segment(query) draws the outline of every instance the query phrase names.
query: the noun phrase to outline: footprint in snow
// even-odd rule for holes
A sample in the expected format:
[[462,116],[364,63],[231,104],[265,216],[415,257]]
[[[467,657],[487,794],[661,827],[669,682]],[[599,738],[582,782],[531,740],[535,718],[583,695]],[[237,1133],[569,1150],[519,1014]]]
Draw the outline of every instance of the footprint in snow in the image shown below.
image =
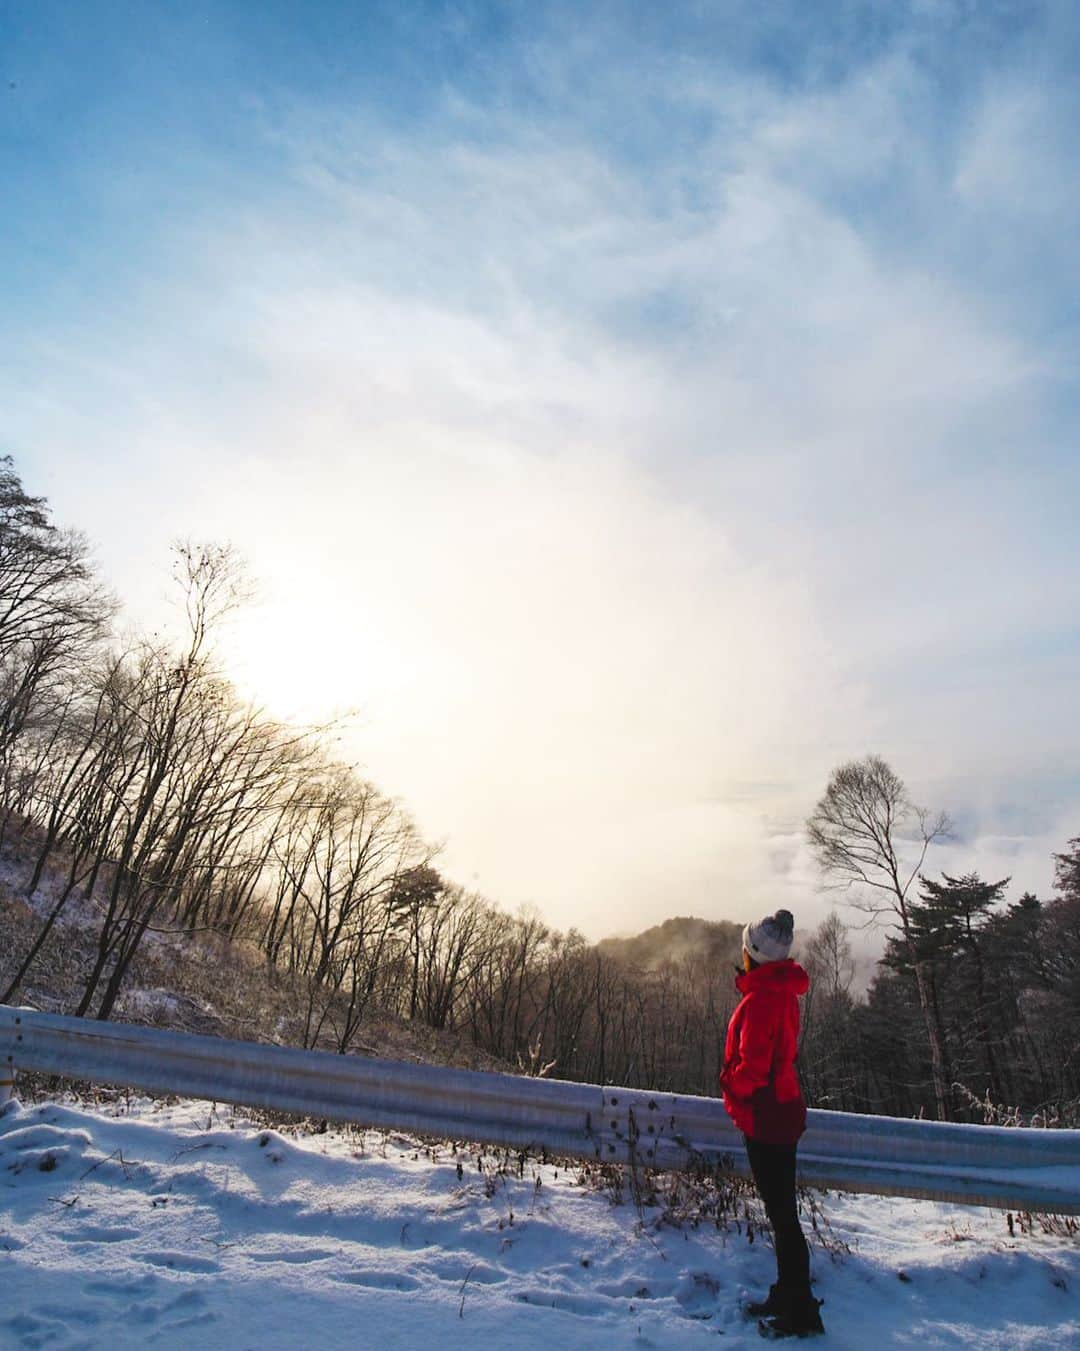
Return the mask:
[[139,1237],[139,1231],[135,1228],[119,1226],[112,1227],[99,1225],[88,1224],[59,1235],[60,1240],[68,1244],[89,1243],[87,1244],[121,1242]]
[[625,1299],[646,1300],[670,1294],[674,1286],[673,1282],[665,1280],[648,1282],[644,1278],[631,1276],[617,1282],[599,1283],[594,1287],[597,1293],[613,1299]]
[[39,1317],[27,1311],[5,1321],[0,1327],[6,1328],[16,1340],[6,1344],[17,1345],[31,1351],[37,1351],[55,1341],[68,1331],[67,1327],[56,1319],[51,1317]]
[[220,1270],[219,1264],[214,1260],[178,1251],[168,1250],[160,1250],[139,1254],[137,1259],[151,1265],[163,1267],[173,1270],[195,1273],[212,1273]]
[[[63,1305],[50,1304],[38,1310],[27,1310],[0,1324],[0,1345],[6,1348],[17,1345],[29,1351],[35,1351],[39,1348],[62,1346],[65,1351],[91,1351],[100,1344],[96,1333],[86,1338],[78,1335],[100,1324],[111,1312],[98,1309],[91,1304]],[[15,1340],[9,1340],[4,1334],[6,1328]]]
[[517,1296],[519,1302],[540,1308],[551,1308],[581,1317],[595,1318],[605,1316],[607,1311],[592,1297],[576,1295],[563,1292],[555,1292],[538,1289],[521,1291]]
[[373,1289],[407,1291],[419,1288],[419,1281],[409,1275],[377,1270],[362,1270],[340,1274],[333,1278],[342,1283],[356,1285]]
[[472,1264],[458,1260],[446,1262],[432,1262],[425,1265],[426,1272],[436,1279],[459,1284],[467,1278],[468,1284],[473,1285],[496,1284],[507,1280],[507,1274],[493,1267],[480,1263]]
[[112,1279],[103,1279],[87,1282],[84,1288],[88,1293],[109,1296],[122,1296],[129,1299],[133,1299],[149,1295],[157,1288],[160,1282],[158,1277],[150,1272],[139,1276],[125,1276]]
[[162,1321],[153,1338],[154,1341],[165,1341],[170,1345],[177,1345],[175,1334],[216,1321],[219,1318],[217,1314],[205,1308],[205,1298],[198,1290],[188,1289],[166,1304],[161,1311]]
[[676,1300],[681,1307],[684,1316],[692,1320],[703,1321],[713,1318],[718,1310],[718,1298],[720,1290],[720,1282],[708,1272],[689,1272],[675,1293]]
[[253,1252],[248,1254],[251,1261],[262,1263],[283,1263],[297,1265],[317,1262],[333,1258],[338,1254],[330,1250],[316,1249],[299,1249],[265,1252]]

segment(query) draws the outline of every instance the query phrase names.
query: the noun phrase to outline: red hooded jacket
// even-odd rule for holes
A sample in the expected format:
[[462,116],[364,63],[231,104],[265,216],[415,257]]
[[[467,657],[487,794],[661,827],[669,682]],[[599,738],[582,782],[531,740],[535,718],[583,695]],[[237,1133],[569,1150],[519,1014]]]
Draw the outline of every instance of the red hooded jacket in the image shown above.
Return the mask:
[[798,1000],[809,988],[809,977],[803,968],[791,959],[761,965],[736,977],[736,986],[743,995],[728,1025],[721,1082],[724,1105],[738,1128],[751,1138],[764,1143],[794,1145],[806,1128],[806,1108],[795,1067],[800,1021]]

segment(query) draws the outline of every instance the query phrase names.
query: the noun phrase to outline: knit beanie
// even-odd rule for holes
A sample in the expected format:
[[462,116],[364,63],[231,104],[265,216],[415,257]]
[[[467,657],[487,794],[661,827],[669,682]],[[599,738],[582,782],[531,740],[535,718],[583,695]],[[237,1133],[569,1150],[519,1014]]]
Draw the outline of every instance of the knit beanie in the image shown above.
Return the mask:
[[784,908],[774,914],[765,917],[755,923],[747,924],[743,931],[742,941],[744,947],[754,961],[760,964],[783,960],[788,957],[792,946],[794,925],[793,915]]

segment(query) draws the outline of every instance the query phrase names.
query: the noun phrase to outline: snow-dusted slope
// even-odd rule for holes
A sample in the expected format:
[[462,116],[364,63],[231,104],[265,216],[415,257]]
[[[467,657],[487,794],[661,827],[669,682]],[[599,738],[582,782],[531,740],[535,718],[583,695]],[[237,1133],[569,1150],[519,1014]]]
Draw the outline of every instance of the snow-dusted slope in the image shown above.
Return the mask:
[[[478,1170],[476,1155],[375,1136],[318,1135],[296,1142],[195,1102],[168,1107],[140,1101],[118,1116],[64,1106],[9,1107],[0,1118],[0,1347],[57,1348],[195,1347],[228,1351],[357,1348],[668,1347],[764,1345],[739,1313],[742,1298],[765,1291],[774,1270],[768,1245],[703,1227],[687,1233],[641,1223],[635,1209],[575,1184],[576,1173],[528,1165],[522,1178],[493,1177]],[[838,1263],[815,1250],[816,1285],[829,1335],[817,1345],[852,1348],[892,1345],[1052,1348],[1080,1347],[1080,1245],[1044,1236],[1010,1239],[1000,1213],[902,1200],[833,1197],[826,1202],[833,1229],[854,1251]]]

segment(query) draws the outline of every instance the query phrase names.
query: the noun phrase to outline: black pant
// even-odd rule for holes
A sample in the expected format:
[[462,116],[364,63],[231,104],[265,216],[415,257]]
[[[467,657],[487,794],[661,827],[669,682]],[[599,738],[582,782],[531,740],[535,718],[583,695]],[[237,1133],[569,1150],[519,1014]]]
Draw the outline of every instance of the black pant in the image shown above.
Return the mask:
[[745,1137],[749,1164],[773,1231],[778,1273],[778,1285],[787,1295],[809,1295],[809,1251],[799,1223],[796,1198],[796,1146],[767,1144]]

